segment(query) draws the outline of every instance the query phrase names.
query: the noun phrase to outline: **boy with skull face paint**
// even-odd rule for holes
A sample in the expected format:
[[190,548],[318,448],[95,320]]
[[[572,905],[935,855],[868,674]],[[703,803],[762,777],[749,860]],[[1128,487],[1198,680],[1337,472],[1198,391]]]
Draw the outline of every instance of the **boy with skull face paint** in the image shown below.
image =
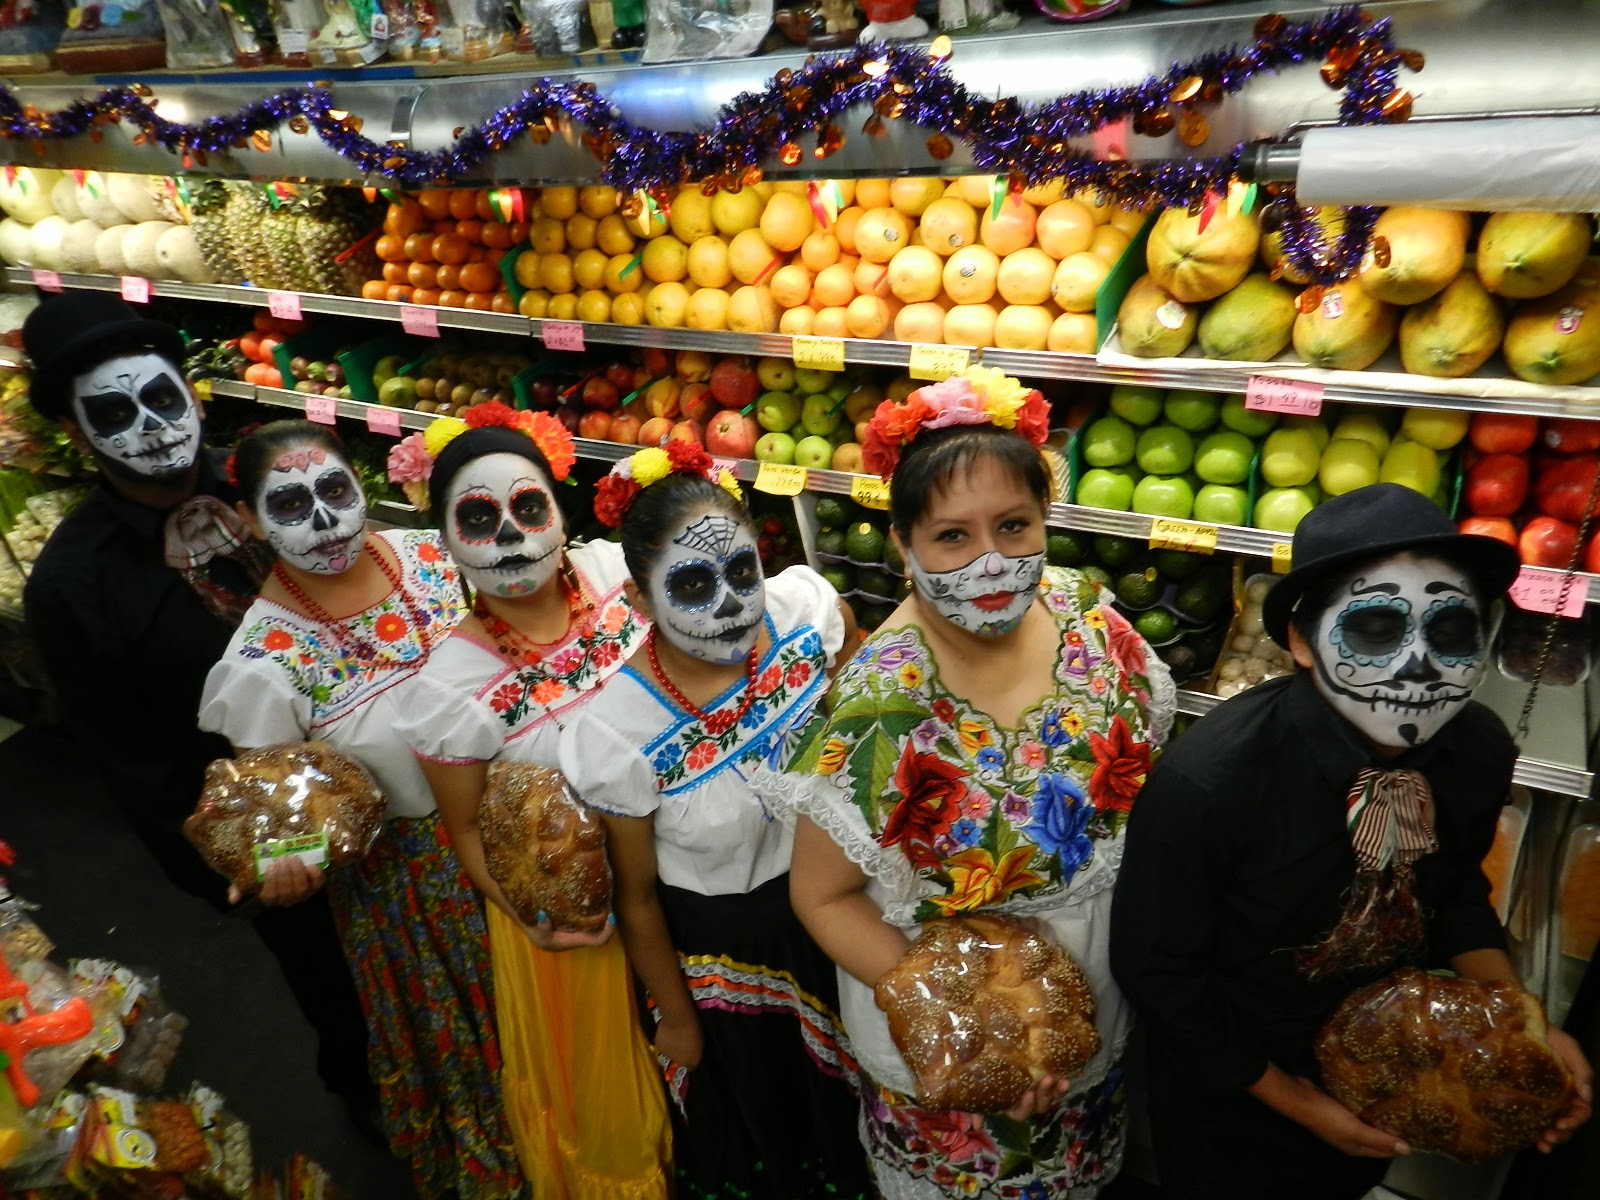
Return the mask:
[[[1292,651],[1300,671],[1233,697],[1190,729],[1152,773],[1132,822],[1113,914],[1112,967],[1148,1028],[1152,1060],[1151,1111],[1164,1194],[1203,1200],[1264,1200],[1286,1196],[1357,1200],[1383,1177],[1390,1158],[1410,1152],[1402,1140],[1364,1124],[1320,1089],[1312,1045],[1319,1028],[1344,996],[1407,963],[1449,967],[1467,978],[1517,981],[1481,867],[1509,787],[1516,749],[1500,719],[1470,698],[1489,661],[1489,606],[1501,597],[1519,568],[1514,549],[1493,539],[1461,535],[1432,501],[1399,485],[1379,484],[1346,494],[1313,510],[1295,533],[1292,569],[1267,594],[1267,632]],[[1590,1070],[1574,1040],[1552,1029],[1549,1043],[1574,1074],[1581,1096],[1541,1141],[1546,1147],[1567,1138],[1588,1115]]]

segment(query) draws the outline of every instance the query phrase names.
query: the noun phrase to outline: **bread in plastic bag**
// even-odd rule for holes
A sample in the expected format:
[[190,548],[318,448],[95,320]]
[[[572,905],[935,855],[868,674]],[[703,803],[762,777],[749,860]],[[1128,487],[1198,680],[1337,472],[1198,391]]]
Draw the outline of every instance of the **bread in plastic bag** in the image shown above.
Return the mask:
[[1070,1080],[1099,1050],[1094,998],[1086,977],[1068,953],[1026,922],[999,914],[930,921],[899,963],[879,980],[874,993],[877,1005],[886,1012],[893,1042],[918,1079],[918,1101],[923,1107],[984,1113],[1006,1111],[1043,1075]]
[[1569,1103],[1573,1092],[1569,1073],[1546,1044],[1546,1018],[1538,999],[1510,982],[1484,983],[1406,967],[1346,998],[1319,1033],[1315,1048],[1326,1090],[1363,1121],[1403,1139],[1415,1149],[1446,1154],[1471,1164],[1532,1145]]
[[704,0],[647,0],[647,29],[642,60],[648,63],[748,56],[756,51],[773,21],[773,0],[721,0],[717,3],[708,3]]
[[248,894],[258,891],[262,882],[257,850],[287,839],[296,839],[296,846],[278,849],[298,849],[304,860],[331,868],[364,858],[378,834],[385,812],[385,799],[368,771],[324,742],[314,741],[250,750],[233,759],[219,759],[209,765],[198,809],[184,822],[184,833],[210,866]]
[[603,929],[610,913],[613,880],[607,858],[604,828],[599,818],[582,803],[559,770],[522,763],[498,762],[490,766],[486,793],[477,820],[488,870],[523,923],[533,926],[543,913],[555,931],[594,933]]

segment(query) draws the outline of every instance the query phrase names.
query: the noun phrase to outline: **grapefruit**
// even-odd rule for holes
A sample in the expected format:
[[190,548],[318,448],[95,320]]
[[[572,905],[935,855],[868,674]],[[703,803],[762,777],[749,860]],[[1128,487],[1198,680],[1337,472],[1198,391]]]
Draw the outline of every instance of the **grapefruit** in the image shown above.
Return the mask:
[[980,225],[980,241],[1001,257],[1033,244],[1037,220],[1036,210],[1018,196],[1008,194],[1002,203],[998,216],[992,215],[992,208],[985,209]]
[[945,314],[943,342],[953,345],[964,345],[972,347],[985,347],[994,345],[994,335],[998,314],[995,308],[987,303],[956,305]]
[[909,246],[897,253],[889,262],[888,287],[896,298],[908,304],[933,300],[941,291],[943,260],[933,250],[925,246]]
[[864,210],[891,205],[891,181],[883,178],[857,180],[854,204]]
[[712,218],[712,199],[704,195],[697,186],[683,189],[672,202],[669,223],[672,234],[687,246],[699,238],[713,234],[716,230]]
[[940,256],[949,256],[961,248],[972,244],[977,240],[979,220],[974,208],[958,197],[946,196],[931,202],[922,214],[919,228],[924,245]]
[[1062,313],[1052,323],[1047,338],[1046,349],[1055,352],[1066,353],[1095,354],[1097,347],[1097,324],[1094,314]]
[[858,206],[854,206],[841,210],[834,224],[832,231],[843,253],[857,254],[856,233],[857,227],[866,210]]
[[578,211],[578,199],[577,188],[570,186],[544,187],[539,198],[539,207],[544,216],[564,222]]
[[910,224],[904,215],[889,207],[879,207],[865,211],[855,229],[855,243],[857,251],[864,260],[886,264],[896,253],[907,245],[910,232]]
[[646,278],[657,283],[680,281],[686,277],[688,268],[688,247],[675,236],[668,234],[650,240],[645,244],[641,267]]
[[895,340],[907,342],[938,344],[943,341],[943,327],[946,314],[944,308],[937,303],[927,302],[913,302],[905,305],[895,317],[893,328]]
[[1065,258],[1055,269],[1050,287],[1050,296],[1060,308],[1066,311],[1087,313],[1094,311],[1097,294],[1109,273],[1111,265],[1092,253],[1084,252]]
[[750,228],[735,235],[728,247],[728,262],[734,278],[747,285],[765,282],[782,262],[782,256],[768,244],[758,229]]
[[1082,189],[1069,195],[1085,206],[1098,225],[1109,223],[1114,211],[1114,207],[1105,194],[1096,189]]
[[885,300],[877,296],[859,295],[846,307],[846,327],[850,336],[867,339],[879,338],[889,327],[891,319],[890,308]]
[[581,321],[602,323],[609,322],[611,314],[611,298],[605,291],[592,289],[584,291],[578,295],[575,312],[576,318]]
[[645,301],[644,315],[648,325],[665,328],[679,328],[684,324],[687,306],[691,297],[682,282],[662,282],[653,287]]
[[802,264],[794,263],[779,268],[771,277],[769,284],[773,299],[785,309],[804,305],[810,296],[813,283],[812,273]]
[[815,218],[806,197],[787,192],[778,192],[772,196],[761,213],[759,224],[760,233],[774,249],[785,253],[798,250],[816,227]]
[[1066,181],[1062,178],[1058,177],[1041,184],[1036,184],[1023,189],[1022,198],[1027,202],[1041,208],[1060,201],[1066,196]]
[[1002,349],[1035,350],[1046,350],[1052,322],[1051,311],[1042,306],[1027,304],[1011,304],[1001,310],[995,323],[993,335],[995,346]]
[[961,198],[977,211],[985,211],[991,206],[994,184],[997,177],[993,175],[971,175],[958,178],[953,185]]
[[838,240],[833,233],[825,230],[816,229],[806,237],[800,248],[800,260],[807,269],[815,273],[839,261],[841,250]]
[[685,308],[684,321],[687,328],[703,330],[724,330],[728,328],[730,297],[728,293],[718,288],[703,287],[691,295]]
[[946,260],[942,274],[942,281],[945,293],[958,305],[982,304],[993,296],[1000,263],[998,256],[986,246],[974,245],[959,249]]
[[639,293],[625,293],[613,297],[610,319],[612,323],[637,326],[645,323],[645,307],[646,299]]
[[709,235],[698,239],[688,247],[686,265],[687,273],[697,286],[707,288],[724,288],[733,278],[729,262],[729,247],[727,242],[715,235]]
[[921,217],[928,207],[942,196],[944,191],[943,181],[936,177],[905,176],[896,178],[889,184],[889,205],[907,217]]
[[727,326],[732,332],[747,333],[771,333],[778,329],[779,309],[769,289],[764,286],[747,285],[736,290],[728,300],[726,315]]
[[1030,306],[1042,304],[1050,298],[1052,289],[1052,277],[1056,270],[1056,262],[1043,250],[1033,247],[1024,247],[1005,256],[1001,262],[996,276],[996,289],[1007,304]]
[[717,231],[725,237],[731,238],[742,232],[756,228],[760,219],[763,205],[759,195],[752,189],[743,189],[738,192],[719,191],[711,200],[711,217]]
[[1085,207],[1075,200],[1058,200],[1039,212],[1036,227],[1036,237],[1039,248],[1057,261],[1090,249],[1096,232],[1100,228]]
[[891,295],[889,265],[862,259],[858,263],[853,273],[854,288],[858,295],[868,295],[885,298]]

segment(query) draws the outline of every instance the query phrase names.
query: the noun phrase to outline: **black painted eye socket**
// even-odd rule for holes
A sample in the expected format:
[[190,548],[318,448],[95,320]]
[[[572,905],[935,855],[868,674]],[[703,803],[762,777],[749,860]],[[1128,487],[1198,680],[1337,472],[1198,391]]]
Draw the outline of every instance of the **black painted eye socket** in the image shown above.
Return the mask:
[[1409,616],[1400,608],[1379,605],[1363,608],[1345,615],[1340,626],[1340,634],[1344,645],[1351,651],[1364,657],[1379,657],[1395,653],[1405,640],[1409,626]]
[[129,429],[137,418],[138,408],[132,398],[119,392],[83,397],[82,403],[85,419],[92,433],[101,437],[111,436]]
[[528,488],[517,493],[512,497],[510,508],[512,519],[529,531],[538,531],[549,525],[551,514],[551,504],[549,496],[542,489]]
[[728,562],[726,569],[726,576],[730,587],[742,594],[750,594],[762,581],[762,571],[758,556],[753,549],[747,548],[735,553]]
[[314,499],[311,491],[305,484],[295,483],[281,486],[268,491],[263,500],[263,508],[268,518],[275,523],[286,525],[298,524],[310,516],[314,506]]
[[1481,653],[1483,643],[1481,622],[1477,614],[1465,607],[1453,606],[1441,611],[1429,619],[1425,626],[1424,635],[1431,648],[1443,658],[1472,658]]
[[483,541],[493,537],[501,523],[501,513],[498,504],[492,500],[484,497],[468,496],[457,503],[455,517],[457,528],[464,539],[471,541]]
[[671,572],[666,582],[666,595],[676,606],[684,608],[696,608],[705,606],[715,598],[717,591],[717,579],[715,571],[709,563],[695,562],[678,567]]
[[188,393],[171,379],[164,376],[147,384],[141,391],[140,400],[150,411],[167,421],[174,421],[186,415],[190,403]]
[[341,469],[324,474],[316,482],[315,487],[318,498],[331,507],[343,509],[353,507],[361,495],[359,490],[347,472]]

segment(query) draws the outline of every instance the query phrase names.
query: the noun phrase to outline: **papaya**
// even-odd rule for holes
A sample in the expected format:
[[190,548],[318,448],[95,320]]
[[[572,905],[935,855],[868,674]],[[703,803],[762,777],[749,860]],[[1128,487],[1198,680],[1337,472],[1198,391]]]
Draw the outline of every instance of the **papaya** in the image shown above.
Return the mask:
[[1507,365],[1519,378],[1539,384],[1562,385],[1581,383],[1600,373],[1600,264],[1586,263],[1569,283],[1555,293],[1518,306],[1507,327],[1503,347]]
[[[1291,284],[1304,286],[1311,282],[1310,277],[1292,266],[1284,254],[1284,235],[1282,226],[1289,201],[1276,201],[1264,211],[1262,217],[1262,234],[1259,251],[1260,262],[1270,273],[1276,269],[1283,280]],[[1312,218],[1320,230],[1323,241],[1331,245],[1343,232],[1345,221],[1345,209],[1335,206],[1311,207]]]
[[1269,279],[1265,273],[1252,274],[1213,303],[1198,322],[1198,340],[1203,354],[1208,358],[1253,361],[1266,361],[1274,358],[1289,345],[1296,314],[1295,292]]
[[1588,257],[1593,231],[1589,216],[1581,213],[1508,212],[1491,214],[1480,233],[1475,269],[1487,290],[1509,298],[1528,299],[1550,295],[1571,281]]
[[[1470,226],[1468,213],[1401,206],[1390,208],[1380,215],[1373,230],[1374,248],[1369,251],[1358,273],[1358,284],[1372,297],[1392,304],[1407,305],[1420,303],[1441,292],[1463,269]],[[1380,253],[1377,241],[1381,238],[1387,246],[1386,255]]]
[[1494,354],[1505,334],[1505,319],[1498,302],[1483,286],[1474,271],[1464,271],[1438,294],[1406,311],[1400,322],[1398,342],[1403,368],[1409,373],[1442,378],[1457,378],[1472,374]]
[[1371,365],[1386,351],[1394,338],[1398,319],[1394,306],[1373,298],[1351,278],[1324,290],[1318,303],[1310,311],[1297,314],[1293,330],[1293,343],[1296,350],[1308,364],[1320,368],[1342,370],[1361,370]]
[[1214,299],[1240,283],[1249,272],[1259,248],[1260,232],[1255,216],[1242,214],[1242,190],[1236,185],[1226,200],[1216,205],[1202,232],[1203,213],[1192,215],[1184,208],[1165,209],[1152,228],[1146,247],[1147,269],[1156,282],[1181,303],[1192,304]]
[[1193,341],[1198,323],[1198,313],[1194,308],[1179,302],[1148,274],[1135,281],[1124,298],[1118,312],[1118,328],[1123,348],[1130,354],[1145,358],[1174,357],[1182,354]]

